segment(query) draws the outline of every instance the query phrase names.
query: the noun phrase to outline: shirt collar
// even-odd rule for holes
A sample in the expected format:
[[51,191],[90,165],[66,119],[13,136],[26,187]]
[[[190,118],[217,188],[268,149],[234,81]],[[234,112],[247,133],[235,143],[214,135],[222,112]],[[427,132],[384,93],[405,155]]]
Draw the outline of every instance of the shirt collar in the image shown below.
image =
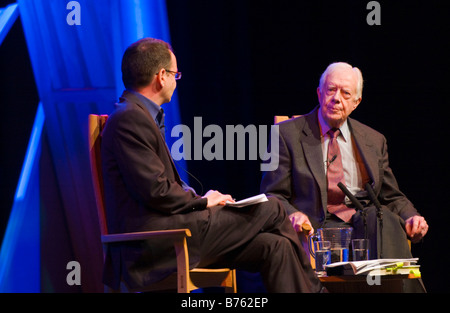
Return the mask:
[[136,96],[142,103],[149,112],[152,117],[156,122],[158,126],[162,126],[160,124],[162,117],[158,117],[159,114],[164,115],[164,112],[162,108],[158,105],[146,97],[141,94],[137,92],[132,90],[128,90],[128,93],[129,92]]
[[[323,118],[319,107],[318,118],[321,134],[321,136],[324,137],[331,128],[325,121]],[[348,124],[346,119],[339,129],[344,140],[345,141],[347,142],[350,137],[350,132]]]

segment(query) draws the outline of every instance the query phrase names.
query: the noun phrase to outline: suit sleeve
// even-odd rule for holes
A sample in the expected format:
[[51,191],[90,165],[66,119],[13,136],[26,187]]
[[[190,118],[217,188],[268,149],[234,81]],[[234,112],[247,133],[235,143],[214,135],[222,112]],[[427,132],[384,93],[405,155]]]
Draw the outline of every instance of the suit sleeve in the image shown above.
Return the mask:
[[379,194],[380,203],[386,206],[394,213],[398,214],[401,218],[405,220],[415,215],[420,215],[411,202],[400,190],[398,184],[390,166],[389,166],[387,146],[386,138],[383,135],[382,140],[381,150],[380,169],[380,174],[382,174],[381,186]]
[[159,138],[160,134],[155,130],[147,116],[136,110],[131,110],[125,112],[114,121],[112,138],[114,151],[120,172],[127,189],[135,200],[152,209],[168,214],[182,213],[206,208],[207,199],[202,198],[190,190],[185,190],[175,178],[176,174],[170,162],[170,154],[162,149],[166,149],[164,142]]
[[[285,208],[288,215],[298,211],[289,201],[292,195],[292,179],[291,175],[292,157],[287,146],[282,133],[282,129],[280,126],[279,141],[279,166],[273,171],[267,171],[263,173],[260,189],[261,192],[269,196],[275,196],[281,201]],[[267,148],[271,147],[270,142]]]

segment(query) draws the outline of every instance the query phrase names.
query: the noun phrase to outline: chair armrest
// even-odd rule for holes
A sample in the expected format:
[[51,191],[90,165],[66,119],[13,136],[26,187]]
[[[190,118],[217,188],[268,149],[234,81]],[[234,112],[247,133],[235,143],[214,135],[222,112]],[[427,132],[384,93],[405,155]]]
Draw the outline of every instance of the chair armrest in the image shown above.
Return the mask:
[[102,243],[109,243],[130,241],[134,241],[145,240],[151,238],[156,238],[170,240],[177,240],[182,239],[186,237],[191,237],[191,233],[189,229],[175,229],[171,230],[149,231],[113,234],[103,235],[102,234],[101,239]]

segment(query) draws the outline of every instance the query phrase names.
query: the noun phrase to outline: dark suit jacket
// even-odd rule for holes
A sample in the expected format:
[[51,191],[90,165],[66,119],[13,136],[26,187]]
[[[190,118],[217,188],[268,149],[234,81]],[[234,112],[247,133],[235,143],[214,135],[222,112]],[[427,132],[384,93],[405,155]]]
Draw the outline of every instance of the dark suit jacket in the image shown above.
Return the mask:
[[[318,107],[308,114],[283,122],[279,124],[279,166],[275,171],[265,172],[261,184],[261,192],[278,197],[284,203],[289,215],[299,210],[308,216],[315,229],[320,228],[325,218],[327,199],[327,181],[323,163],[319,124],[318,123]],[[389,165],[386,140],[383,135],[369,127],[353,119],[348,118],[348,124],[358,151],[366,170],[375,193],[382,205],[387,207],[390,211],[399,216],[404,220],[414,215],[418,215],[417,211],[412,204],[399,189],[395,178]]]
[[[208,215],[206,208],[207,200],[197,195],[192,191],[183,189],[181,181],[160,130],[147,110],[137,97],[125,90],[116,109],[109,117],[102,135],[102,147],[101,151],[107,221],[109,233],[128,232],[147,230],[159,230],[175,228],[189,228],[193,236],[189,240],[191,266],[198,262],[197,256],[201,238],[197,235],[203,225],[200,221],[207,221]],[[121,275],[130,286],[143,285],[162,278],[177,267],[174,259],[169,258],[174,255],[173,246],[169,243],[158,243],[149,242],[132,246],[113,245],[109,249],[105,266],[104,282],[113,287],[117,287]]]

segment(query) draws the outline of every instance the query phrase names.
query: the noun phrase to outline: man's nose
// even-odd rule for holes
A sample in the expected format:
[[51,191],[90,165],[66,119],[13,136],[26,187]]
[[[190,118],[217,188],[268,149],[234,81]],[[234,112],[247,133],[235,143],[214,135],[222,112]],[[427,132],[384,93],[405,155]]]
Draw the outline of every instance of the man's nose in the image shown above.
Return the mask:
[[336,103],[340,103],[340,90],[337,90],[334,94],[332,98],[333,102]]

